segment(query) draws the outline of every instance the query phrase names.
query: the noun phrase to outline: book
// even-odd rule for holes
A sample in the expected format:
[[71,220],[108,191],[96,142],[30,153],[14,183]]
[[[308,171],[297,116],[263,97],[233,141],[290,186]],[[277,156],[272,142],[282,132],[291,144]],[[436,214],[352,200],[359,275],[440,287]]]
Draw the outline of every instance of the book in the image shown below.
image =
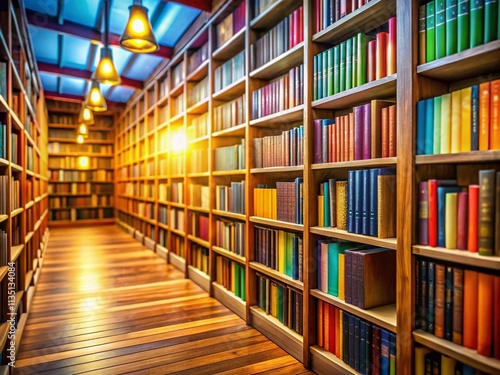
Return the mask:
[[457,32],[458,34],[457,25],[457,0],[446,0],[446,12],[445,17],[446,21],[445,28],[445,32],[446,36],[445,41],[446,51],[446,55],[449,56],[457,52]]
[[[441,140],[440,135],[441,137],[441,111],[442,97],[437,95],[434,99],[434,117],[432,122],[434,130],[433,141],[433,149],[432,154],[440,154]],[[445,0],[436,0],[436,3],[444,1]]]
[[469,12],[470,8],[469,4],[469,0],[458,0],[457,26],[458,33],[457,38],[457,52],[461,52],[469,48],[470,48],[470,16]]
[[446,56],[446,5],[445,0],[435,0],[435,51],[435,55],[436,59]]
[[368,42],[367,65],[367,82],[370,82],[376,80],[377,64],[377,55],[378,51],[377,46],[377,41],[375,40],[371,40]]
[[426,61],[426,27],[426,5],[419,5],[419,32],[418,36],[419,42],[419,46],[418,63],[423,65]]
[[429,211],[428,194],[428,181],[420,181],[419,184],[419,224],[418,239],[418,243],[422,245],[428,245],[428,215]]
[[[498,318],[494,318],[499,316],[500,312],[500,299],[494,297],[493,302],[493,357],[500,360],[500,322]],[[500,276],[493,276],[493,295],[496,296],[500,295]]]
[[460,152],[462,143],[461,138],[462,131],[461,128],[461,123],[462,115],[461,106],[462,102],[461,91],[458,90],[451,93],[451,153],[456,153]]
[[431,1],[426,4],[426,62],[432,61],[436,59],[436,47],[435,24],[435,2],[431,0]]
[[395,216],[396,208],[396,177],[393,175],[378,175],[378,238],[388,238],[395,237],[396,233],[396,214]]
[[477,353],[489,357],[491,357],[493,353],[493,323],[494,319],[493,314],[493,301],[495,297],[493,293],[493,276],[485,273],[478,273],[478,281],[477,324]]
[[456,248],[460,250],[467,250],[468,240],[467,242],[468,224],[468,192],[458,192],[457,195],[457,221],[456,227],[457,241]]
[[388,21],[388,31],[387,54],[387,75],[391,75],[396,73],[396,51],[397,47],[396,22],[396,17],[391,17]]
[[478,242],[478,251],[480,255],[493,255],[494,239],[494,220],[495,216],[494,212],[495,204],[495,170],[481,170],[479,173],[479,204],[478,231],[479,235]]
[[[425,137],[425,154],[429,155],[433,153],[434,141],[434,132],[433,128],[434,114],[434,98],[430,98],[426,100],[426,107],[425,111],[426,117],[425,124],[426,122]],[[453,138],[452,143],[453,145]]]
[[474,84],[471,88],[471,103],[470,107],[471,113],[471,141],[470,150],[475,151],[479,150],[479,86]]
[[453,267],[449,266],[446,266],[445,287],[445,317],[444,338],[449,341],[453,340],[452,339],[453,325],[453,312],[454,314],[453,307]]
[[499,22],[499,18],[498,16],[499,12],[498,1],[496,0],[484,0],[484,43],[487,43],[499,38],[500,33]]
[[452,341],[458,345],[462,345],[463,333],[463,296],[464,272],[461,268],[454,267],[453,270],[453,322]]
[[489,129],[490,125],[489,121],[490,115],[490,82],[482,82],[479,87],[479,150],[483,151],[489,149]]
[[427,298],[428,303],[427,308],[427,332],[434,334],[435,332],[435,308],[436,284],[435,282],[436,278],[436,265],[434,261],[429,261],[427,271]]
[[463,320],[463,346],[475,350],[477,349],[477,340],[478,318],[478,272],[476,271],[464,269],[464,277]]
[[437,138],[440,139],[440,145],[439,150],[441,154],[445,154],[450,153],[451,149],[451,94],[446,94],[442,95],[441,100],[441,108],[440,131],[440,136]]
[[490,149],[496,150],[500,149],[500,79],[490,82]]
[[[437,212],[438,216],[438,224],[437,228],[438,236],[438,247],[446,247],[445,241],[446,227],[446,196],[450,193],[457,193],[463,190],[459,187],[447,187],[441,186],[437,188],[437,196],[438,208]],[[456,220],[456,213],[455,216]],[[456,228],[456,221],[455,226]]]
[[416,150],[416,154],[421,155],[426,154],[426,127],[427,129],[426,123],[427,115],[426,117],[427,100],[421,100],[417,102],[417,129]]
[[387,50],[389,35],[387,32],[379,32],[376,36],[376,79],[380,79],[387,76]]
[[484,43],[484,30],[485,26],[484,13],[484,0],[471,0],[470,5],[470,48],[475,47]]
[[457,213],[458,209],[457,198],[457,193],[447,193],[445,199],[445,247],[449,249],[453,249],[457,248]]
[[471,123],[471,99],[472,91],[471,87],[467,87],[460,91],[461,99],[461,117],[460,124],[461,134],[460,139],[461,141],[460,152],[466,152],[471,151],[471,145],[472,141],[471,130],[472,130]]
[[434,335],[440,338],[444,338],[445,322],[445,293],[446,271],[446,267],[442,264],[436,264],[435,283],[436,281],[435,296],[435,306],[434,329]]
[[468,190],[468,224],[467,249],[471,252],[478,252],[478,231],[479,209],[479,185],[469,185]]

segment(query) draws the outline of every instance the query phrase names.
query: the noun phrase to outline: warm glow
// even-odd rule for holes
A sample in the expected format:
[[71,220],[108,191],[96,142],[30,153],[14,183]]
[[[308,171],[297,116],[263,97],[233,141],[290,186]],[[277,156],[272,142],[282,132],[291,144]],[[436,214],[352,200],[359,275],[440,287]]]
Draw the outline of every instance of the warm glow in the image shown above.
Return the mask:
[[82,144],[84,143],[84,139],[83,135],[79,134],[77,137],[77,143]]
[[86,119],[86,121],[90,120],[92,116],[92,112],[87,108],[84,108],[83,111],[83,117],[85,121]]
[[89,157],[87,156],[82,156],[78,157],[78,165],[79,167],[84,169],[88,168],[90,163],[89,162]]
[[142,34],[145,30],[145,25],[143,19],[137,18],[135,18],[131,23],[132,29],[134,32]]
[[84,135],[88,134],[88,129],[86,124],[80,124],[78,130],[78,134]]
[[82,107],[80,112],[78,122],[82,124],[90,125],[94,124],[94,120],[93,113],[90,109],[86,108],[84,103],[82,103]]
[[100,91],[91,91],[91,102],[98,102],[102,99],[102,95]]
[[116,85],[121,83],[121,79],[114,65],[112,57],[112,52],[110,47],[103,47],[101,50],[101,58],[99,62],[97,67],[92,75],[92,80],[101,83],[105,84]]
[[171,139],[171,147],[172,151],[176,152],[180,152],[185,150],[186,149],[187,141],[185,133],[181,131],[178,131]]
[[128,21],[120,40],[121,47],[135,53],[145,53],[157,51],[159,47],[148,17],[148,9],[142,6],[139,1],[139,4],[135,4],[129,7],[130,12]]
[[100,111],[98,112],[106,111],[107,107],[106,102],[101,92],[99,83],[95,81],[92,81],[91,91],[90,92],[87,98],[86,102],[86,106],[90,109],[94,111]]

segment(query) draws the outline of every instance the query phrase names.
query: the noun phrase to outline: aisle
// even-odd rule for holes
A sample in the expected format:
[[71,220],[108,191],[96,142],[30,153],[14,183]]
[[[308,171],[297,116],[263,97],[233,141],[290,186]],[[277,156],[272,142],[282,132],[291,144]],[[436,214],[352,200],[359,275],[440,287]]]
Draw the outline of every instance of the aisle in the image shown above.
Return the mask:
[[191,281],[183,278],[183,274],[171,266],[116,227],[103,226],[94,228],[52,229],[39,283],[17,358],[15,374],[43,373],[54,374],[97,373],[106,374],[140,373],[145,374],[255,374],[298,374],[306,372],[302,365],[218,302],[210,297]]

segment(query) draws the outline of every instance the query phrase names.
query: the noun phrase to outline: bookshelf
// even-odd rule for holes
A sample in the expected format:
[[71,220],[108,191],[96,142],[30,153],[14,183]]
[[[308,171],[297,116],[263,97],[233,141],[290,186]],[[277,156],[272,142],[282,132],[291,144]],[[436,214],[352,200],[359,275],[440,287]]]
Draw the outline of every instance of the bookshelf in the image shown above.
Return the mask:
[[[48,228],[48,153],[47,110],[31,42],[28,36],[27,24],[19,4],[13,1],[5,1],[0,7],[0,170],[0,282],[2,305],[0,327],[1,373],[9,373],[9,348],[14,345],[18,349],[39,277],[49,233]],[[13,329],[12,324],[16,330],[15,340],[8,336]],[[7,296],[15,296],[14,300]]]

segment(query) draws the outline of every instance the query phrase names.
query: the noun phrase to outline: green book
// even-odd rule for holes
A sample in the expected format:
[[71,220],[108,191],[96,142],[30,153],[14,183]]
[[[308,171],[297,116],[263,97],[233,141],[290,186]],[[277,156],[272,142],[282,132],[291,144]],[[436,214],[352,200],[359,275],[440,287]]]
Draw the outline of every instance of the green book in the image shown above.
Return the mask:
[[352,87],[356,87],[357,85],[357,67],[358,63],[357,44],[357,38],[356,36],[352,38]]
[[323,57],[323,53],[320,53],[317,55],[318,59],[317,63],[318,65],[318,81],[317,79],[318,84],[317,88],[318,92],[318,99],[322,99],[324,97],[322,96],[323,90],[322,86],[323,82],[323,63],[322,61]]
[[340,45],[340,60],[339,79],[340,83],[339,88],[339,92],[341,92],[345,91],[346,87],[346,42],[342,42]]
[[327,96],[330,96],[334,94],[334,50],[335,49],[331,48],[330,49],[325,52],[327,52],[328,60],[328,65],[327,84]]
[[367,35],[360,33],[357,36],[357,72],[356,76],[357,80],[357,86],[361,86],[367,82],[367,49],[368,43],[370,39]]
[[469,36],[470,34],[469,29],[470,25],[469,6],[469,0],[458,0],[457,28],[458,30],[457,47],[457,51],[460,52],[470,48],[470,40]]
[[315,55],[313,59],[313,72],[314,76],[313,95],[313,100],[317,100],[318,98],[318,55]]
[[436,42],[435,40],[436,54],[436,58],[438,59],[446,56],[446,49],[445,45],[446,41],[446,11],[445,0],[435,0],[435,34]]
[[331,197],[330,196],[329,183],[328,181],[323,183],[323,188],[324,196],[323,203],[324,221],[324,225],[325,227],[329,227],[331,226],[330,215],[330,201]]
[[499,25],[500,16],[498,2],[497,0],[484,0],[484,43],[488,43],[496,39],[500,39],[500,35]]
[[484,30],[485,26],[484,17],[484,0],[471,0],[470,5],[470,47],[472,48],[477,46],[483,44],[484,40]]
[[334,94],[336,94],[340,92],[340,46],[338,45],[333,48],[334,58]]
[[441,133],[440,137],[441,141],[440,152],[442,154],[451,153],[451,143],[450,145],[451,139],[451,94],[448,93],[441,96]]
[[291,233],[286,232],[285,235],[285,274],[291,277],[293,272],[292,268],[293,268],[292,264],[293,248],[293,234]]
[[434,0],[426,4],[426,12],[427,16],[426,21],[426,62],[429,62],[435,60],[435,51],[436,53],[435,44],[435,5]]
[[442,99],[441,96],[438,96],[434,98],[434,134],[433,138],[434,142],[433,147],[433,154],[440,154],[440,148],[441,142],[440,138],[441,134],[441,103]]
[[345,72],[346,70],[345,77],[345,89],[348,90],[352,88],[352,39],[348,39],[346,42],[346,57]]
[[241,299],[244,301],[246,301],[246,287],[245,272],[245,268],[241,267],[240,268],[240,281]]
[[283,309],[284,295],[284,290],[283,286],[279,285],[279,287],[277,284],[276,289],[277,289],[276,294],[276,302],[275,300],[276,306],[276,314],[277,314],[276,318],[282,323],[284,323]]
[[324,98],[328,96],[328,51],[324,51],[322,54],[323,55],[322,60],[323,66],[323,70],[322,97]]
[[457,0],[446,0],[446,55],[448,56],[457,53]]
[[231,267],[233,268],[234,276],[234,294],[238,297],[240,297],[240,284],[239,282],[240,278],[239,274],[240,270],[240,267],[235,263],[231,262]]
[[346,249],[353,249],[353,244],[349,242],[333,242],[328,244],[328,293],[334,296],[339,297],[339,254],[344,254]]

